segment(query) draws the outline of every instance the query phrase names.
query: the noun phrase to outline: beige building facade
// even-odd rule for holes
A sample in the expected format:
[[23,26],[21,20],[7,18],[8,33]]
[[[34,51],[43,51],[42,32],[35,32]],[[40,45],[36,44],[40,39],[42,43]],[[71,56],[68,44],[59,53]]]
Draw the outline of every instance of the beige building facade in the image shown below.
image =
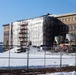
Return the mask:
[[3,24],[4,30],[4,44],[3,42],[4,46],[4,49],[6,49],[6,51],[9,45],[9,37],[10,25],[9,24],[5,24],[4,26]]
[[[76,38],[76,13],[72,13],[70,14],[66,14],[57,16],[56,18],[57,18],[59,22],[58,22],[60,26],[60,29],[58,30],[63,30],[63,32],[60,31],[59,33],[65,34],[69,34],[75,37],[73,38]],[[71,40],[75,42],[76,39],[73,39]],[[66,36],[65,35],[65,37],[66,37]]]

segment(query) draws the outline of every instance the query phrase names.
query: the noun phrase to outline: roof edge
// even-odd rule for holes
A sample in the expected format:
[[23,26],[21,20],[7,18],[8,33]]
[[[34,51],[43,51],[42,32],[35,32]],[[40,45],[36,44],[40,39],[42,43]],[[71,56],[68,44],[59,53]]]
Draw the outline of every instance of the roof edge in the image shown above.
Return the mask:
[[76,15],[76,12],[72,13],[64,14],[61,14],[53,17],[63,17],[67,16]]

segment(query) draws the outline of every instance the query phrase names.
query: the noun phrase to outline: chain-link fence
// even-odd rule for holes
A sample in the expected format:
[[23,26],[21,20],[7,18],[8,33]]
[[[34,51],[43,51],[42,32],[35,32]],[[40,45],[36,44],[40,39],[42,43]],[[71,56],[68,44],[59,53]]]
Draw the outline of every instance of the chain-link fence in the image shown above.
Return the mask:
[[76,52],[76,47],[68,47],[66,48],[54,47],[43,49],[42,49],[38,47],[31,47],[31,46],[24,49],[18,46],[19,47],[15,47],[11,49],[8,48],[7,51],[4,51],[3,47],[4,49],[4,47],[2,44],[0,47],[1,54],[0,52],[0,68],[1,70],[5,70],[20,69],[25,69],[30,70],[28,69],[46,68],[55,68],[59,67],[58,68],[69,66],[76,66],[76,55],[75,50]]

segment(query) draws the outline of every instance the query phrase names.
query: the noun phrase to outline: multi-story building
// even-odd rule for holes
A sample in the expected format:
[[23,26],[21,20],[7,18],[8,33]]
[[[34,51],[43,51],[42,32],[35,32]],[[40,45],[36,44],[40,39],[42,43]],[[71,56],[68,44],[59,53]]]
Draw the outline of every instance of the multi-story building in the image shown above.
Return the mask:
[[[10,36],[9,34],[9,44],[11,47],[11,48],[15,46],[28,46],[30,42],[32,45],[33,46],[44,46],[42,45],[51,46],[53,44],[53,40],[54,40],[52,36],[53,36],[53,28],[55,23],[54,20],[55,20],[54,17],[48,15],[44,15],[39,17],[33,18],[22,20],[18,20],[20,21],[13,22],[9,24],[10,29],[9,32]],[[6,26],[7,25],[4,25],[4,29]],[[3,36],[6,37],[6,35]],[[4,42],[6,42],[5,40]]]
[[[11,47],[17,46],[21,46],[25,45],[26,47],[28,38],[27,32],[28,34],[27,24],[28,26],[27,22],[19,21],[17,21],[15,22],[10,23],[10,29],[11,29],[9,33],[10,33],[9,39],[10,41],[9,40],[9,45],[11,45]],[[11,32],[12,32],[12,33],[11,34]]]
[[[59,34],[62,34],[65,38],[67,33],[68,34],[69,34],[75,37],[76,38],[76,13],[70,13],[72,14],[67,14],[59,15],[54,18],[57,18],[58,20],[58,24],[60,25],[60,29],[58,26],[59,30]],[[76,39],[73,39],[72,38],[72,43],[75,44],[76,40]],[[63,31],[63,32],[62,33],[62,31]]]
[[39,17],[36,18],[33,18],[28,20],[28,32],[29,38],[28,36],[29,40],[33,46],[44,46],[42,45],[49,46],[50,46],[54,43],[50,42],[54,39],[52,38],[53,34],[53,26],[55,25],[54,22],[54,17],[47,15]]
[[2,25],[4,26],[4,48],[7,50],[9,46],[9,38],[10,26],[9,24]]
[[[24,46],[28,46],[29,44],[29,43],[33,46],[51,46],[53,45],[55,36],[59,36],[59,35],[63,37],[63,42],[64,42],[66,38],[66,34],[71,34],[76,35],[76,13],[74,13],[70,14],[58,15],[55,16],[47,14],[49,15],[45,15],[38,17],[27,19],[21,20],[14,22],[11,23],[7,25],[2,25],[4,26],[4,45],[6,45],[8,40],[9,44],[10,46],[11,44],[11,48],[15,46],[21,46],[19,45]],[[8,30],[7,26],[8,27],[10,27],[8,32],[9,34],[10,35],[5,35],[7,33],[5,32],[7,28],[7,30]],[[5,39],[7,36],[8,36],[8,39]]]

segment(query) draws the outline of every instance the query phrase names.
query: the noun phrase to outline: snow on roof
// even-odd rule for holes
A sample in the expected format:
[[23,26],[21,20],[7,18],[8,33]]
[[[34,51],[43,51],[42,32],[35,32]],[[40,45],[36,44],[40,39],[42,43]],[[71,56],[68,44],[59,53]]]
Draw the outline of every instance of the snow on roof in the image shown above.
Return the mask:
[[51,14],[48,16],[52,17],[50,16],[54,17],[59,16],[55,14]]
[[60,17],[65,16],[76,15],[76,12],[73,13],[63,14],[56,15],[55,17]]

